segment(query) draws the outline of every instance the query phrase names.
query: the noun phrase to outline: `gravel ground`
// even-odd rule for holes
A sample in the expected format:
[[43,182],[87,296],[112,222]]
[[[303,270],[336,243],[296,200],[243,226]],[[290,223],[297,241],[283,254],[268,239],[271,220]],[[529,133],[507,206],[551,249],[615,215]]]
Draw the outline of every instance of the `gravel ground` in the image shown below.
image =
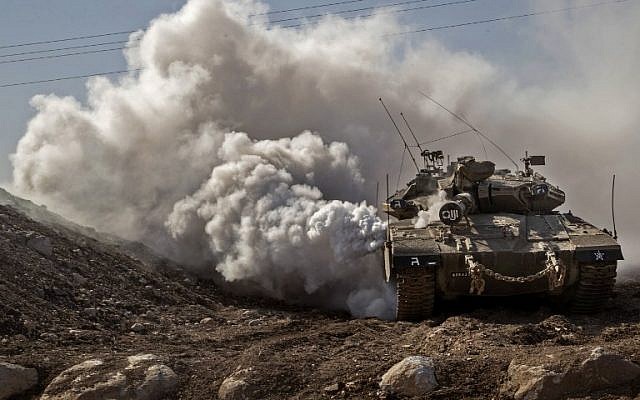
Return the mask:
[[[249,369],[247,380],[258,399],[381,398],[377,384],[387,368],[409,355],[427,355],[434,359],[439,388],[429,396],[434,399],[498,399],[508,365],[514,359],[534,365],[550,358],[557,362],[600,345],[640,364],[640,283],[630,279],[616,287],[616,296],[602,313],[590,316],[559,315],[551,308],[533,298],[512,299],[507,306],[498,300],[466,301],[448,304],[436,318],[418,323],[399,323],[370,319],[351,319],[348,315],[286,305],[273,301],[229,295],[212,283],[199,280],[172,269],[154,270],[114,247],[54,225],[43,226],[8,207],[0,207],[0,360],[38,369],[40,384],[20,399],[37,398],[51,380],[64,369],[93,357],[111,358],[151,352],[164,358],[181,380],[176,399],[213,399],[224,379],[238,369]],[[583,398],[634,399],[640,390],[640,381],[602,393],[584,394]],[[34,251],[34,238],[44,245]]]

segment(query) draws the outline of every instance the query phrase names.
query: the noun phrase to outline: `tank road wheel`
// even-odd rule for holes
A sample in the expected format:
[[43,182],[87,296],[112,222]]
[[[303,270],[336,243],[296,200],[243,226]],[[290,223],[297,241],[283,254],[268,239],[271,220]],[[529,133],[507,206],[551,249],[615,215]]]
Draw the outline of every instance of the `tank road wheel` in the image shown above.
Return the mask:
[[616,274],[616,264],[603,266],[580,265],[580,275],[578,281],[575,286],[575,290],[569,305],[570,311],[577,313],[593,313],[601,311],[608,299],[612,297]]
[[396,306],[396,320],[403,321],[418,321],[430,317],[434,311],[435,291],[435,271],[432,269],[409,269],[397,274],[396,279],[396,295],[397,299]]

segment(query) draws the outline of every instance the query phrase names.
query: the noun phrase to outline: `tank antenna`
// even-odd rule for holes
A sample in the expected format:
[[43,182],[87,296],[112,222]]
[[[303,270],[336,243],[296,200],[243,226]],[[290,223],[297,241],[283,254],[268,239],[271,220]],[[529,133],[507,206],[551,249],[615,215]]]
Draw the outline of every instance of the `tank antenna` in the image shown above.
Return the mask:
[[378,180],[376,183],[376,194],[375,201],[376,209],[378,209],[379,205],[379,187],[380,183]]
[[406,125],[411,134],[415,141],[417,146],[422,154],[423,150],[415,134],[409,124],[403,113],[401,112],[400,114]]
[[404,144],[405,148],[408,152],[418,172],[420,172],[420,169],[417,163],[415,158],[412,153],[407,143],[397,125],[391,114],[382,99],[383,98],[379,98],[380,103],[381,103],[385,110],[388,116],[392,122],[397,132],[402,140]]
[[466,120],[457,114],[450,110],[440,103],[420,90],[417,91],[423,96],[443,109],[451,115],[469,127],[473,131],[480,136],[486,140],[491,144],[505,156],[515,167],[516,171],[520,171],[518,165],[512,157],[511,157],[496,143],[479,130],[472,125]]
[[613,174],[612,184],[611,197],[611,209],[613,225],[613,238],[616,239],[618,238],[617,234],[615,218],[615,180],[616,176],[617,175]]
[[[389,207],[389,175],[387,172],[386,177],[386,199],[387,207]],[[389,208],[387,208],[387,213],[386,211],[387,217],[387,231],[386,238],[388,242],[390,238],[389,224],[390,222],[389,212]]]

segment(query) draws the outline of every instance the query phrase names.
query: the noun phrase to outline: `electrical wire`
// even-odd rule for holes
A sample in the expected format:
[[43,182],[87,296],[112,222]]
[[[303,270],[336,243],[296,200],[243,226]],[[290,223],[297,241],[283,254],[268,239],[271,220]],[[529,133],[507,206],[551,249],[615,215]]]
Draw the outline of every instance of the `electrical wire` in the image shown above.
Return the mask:
[[60,51],[80,49],[87,48],[102,46],[104,45],[127,44],[130,40],[124,40],[122,41],[118,41],[104,42],[84,45],[72,46],[51,49],[43,50],[39,50],[23,52],[7,54],[0,55],[0,58],[4,58],[17,56],[37,54],[53,52]]
[[[460,5],[474,2],[479,0],[459,0],[450,2],[431,5],[421,6],[404,9],[387,11],[382,13],[374,12],[370,13],[351,16],[342,17],[342,19],[348,20],[360,18],[367,18],[379,14],[391,14],[407,12],[428,9],[449,6],[456,5]],[[312,21],[308,22],[304,22],[296,24],[282,26],[282,28],[294,28],[307,25],[311,25],[317,23],[317,21]],[[324,14],[327,15],[334,15],[332,14]]]
[[[391,36],[412,34],[443,29],[449,29],[467,26],[529,17],[562,12],[628,2],[633,0],[613,0],[579,6],[569,7],[563,8],[503,17],[467,22],[456,24],[433,27],[423,28],[411,31],[399,32],[386,34],[382,36]],[[56,43],[75,40],[95,38],[123,34],[129,34],[137,31],[131,31],[111,32],[102,34],[78,36],[47,41],[31,42],[0,46],[0,49],[12,48],[33,45]],[[0,88],[40,83],[52,82],[60,80],[76,79],[94,76],[105,75],[100,73],[71,77],[54,78],[42,81],[22,82],[0,85]],[[92,54],[89,52],[78,52],[78,54],[67,54],[44,57],[38,59],[65,57],[73,55],[88,54]],[[83,46],[78,46],[77,48],[91,47],[101,45],[96,43]],[[115,51],[126,47],[116,49],[105,49],[97,52]],[[477,132],[495,146],[498,146],[480,132]],[[32,60],[11,60],[16,63],[30,61]],[[66,49],[68,48],[50,49],[51,52]],[[127,71],[116,71],[108,74],[121,73]],[[46,52],[50,50],[44,50],[41,52]],[[4,57],[9,55],[1,56],[0,57]],[[3,61],[2,63],[9,63]],[[410,2],[404,2],[405,4]]]
[[530,17],[563,12],[574,10],[596,7],[631,1],[634,0],[614,0],[608,1],[579,6],[568,7],[537,12],[532,12],[524,14],[515,15],[496,18],[466,22],[462,23],[432,27],[421,28],[416,30],[400,32],[390,33],[383,35],[384,37],[389,36],[393,36],[413,34],[445,29],[457,28],[466,26],[483,24]]
[[380,9],[393,7],[401,5],[406,5],[411,4],[422,3],[434,0],[412,0],[408,1],[394,3],[379,5],[354,9],[337,11],[330,13],[326,13],[313,15],[309,15],[298,17],[293,17],[270,21],[271,25],[272,24],[303,19],[318,18],[323,17],[327,15],[338,15],[351,13],[356,12],[375,10]]
[[0,46],[0,49],[14,48],[27,46],[38,45],[63,42],[77,40],[89,39],[110,36],[129,34],[136,32],[138,30],[128,30],[130,31],[111,32],[99,34],[91,35],[78,36],[58,39],[53,40],[39,41],[20,43],[16,44],[4,45]]
[[0,65],[4,64],[19,63],[23,62],[50,59],[80,55],[102,53],[116,51],[121,50],[138,47],[139,46],[124,46],[126,47],[121,47],[88,51],[69,53],[54,55],[33,57],[13,60],[6,60],[0,61]]
[[[606,5],[631,1],[632,0],[614,0],[586,5],[570,7],[559,9],[536,12],[490,19],[485,20],[473,21],[457,24],[434,27],[429,27],[411,31],[391,33],[384,35],[399,35],[417,33],[435,30],[461,27],[470,25],[481,24],[519,18],[523,18],[545,14],[556,13],[584,8],[596,7]],[[43,41],[37,41],[20,43],[4,45],[0,45],[0,50],[4,49],[55,43],[78,40],[98,38],[103,37],[130,34],[139,30],[128,30],[126,31],[110,32],[98,34],[77,36]],[[301,7],[296,9],[282,10],[276,12],[287,12],[301,9],[318,8],[321,6],[327,6],[341,4],[345,4],[351,2],[358,2],[361,0],[351,0],[347,2],[329,3],[322,5],[305,7]],[[383,8],[420,2],[430,0],[415,0],[374,7],[369,7],[369,9],[378,8]],[[257,16],[262,14],[253,14]],[[88,47],[93,45],[86,45]]]
[[135,69],[133,70],[126,70],[112,71],[82,75],[71,76],[54,78],[50,79],[33,81],[22,82],[14,83],[0,84],[0,88],[4,88],[36,84],[54,82],[66,80],[86,78],[98,76],[104,76],[120,74],[138,72],[143,69]]
[[339,5],[349,4],[362,2],[367,0],[347,0],[344,1],[329,3],[308,6],[279,10],[270,11],[262,13],[258,13],[249,15],[249,17],[277,14],[313,9],[323,8],[328,7]]

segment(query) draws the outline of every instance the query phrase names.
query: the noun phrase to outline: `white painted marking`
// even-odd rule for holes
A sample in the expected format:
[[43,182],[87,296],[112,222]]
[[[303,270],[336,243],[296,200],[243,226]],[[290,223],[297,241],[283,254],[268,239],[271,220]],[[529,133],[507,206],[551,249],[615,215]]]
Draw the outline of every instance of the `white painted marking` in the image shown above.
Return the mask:
[[594,251],[595,260],[598,261],[604,261],[604,257],[605,253],[599,250],[595,252]]

